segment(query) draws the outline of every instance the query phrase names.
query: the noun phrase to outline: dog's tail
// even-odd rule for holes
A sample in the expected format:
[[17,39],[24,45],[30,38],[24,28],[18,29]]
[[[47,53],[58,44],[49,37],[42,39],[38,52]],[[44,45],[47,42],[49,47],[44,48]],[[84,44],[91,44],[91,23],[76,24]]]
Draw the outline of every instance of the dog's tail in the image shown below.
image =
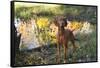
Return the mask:
[[71,31],[73,32],[77,29],[73,29]]

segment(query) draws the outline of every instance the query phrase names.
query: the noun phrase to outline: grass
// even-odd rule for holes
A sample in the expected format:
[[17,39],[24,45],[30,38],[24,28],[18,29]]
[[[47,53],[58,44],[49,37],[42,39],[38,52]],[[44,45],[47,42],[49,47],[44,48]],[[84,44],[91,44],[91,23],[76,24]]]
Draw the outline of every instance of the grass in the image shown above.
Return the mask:
[[[76,41],[76,45],[78,45],[81,47],[79,48],[74,52],[73,53],[72,45],[73,44],[69,43],[68,55],[67,59],[68,63],[79,62],[85,62],[96,61],[97,57],[96,50],[96,45],[97,47],[96,43],[97,39],[96,41],[96,31],[94,28],[94,31],[90,34],[79,34],[78,33],[77,38],[79,38],[80,41]],[[29,51],[21,51],[16,54],[16,59],[15,57],[16,62],[15,63],[17,64],[14,64],[18,66],[25,65],[34,65],[49,64],[56,64],[56,44],[51,44],[47,46],[43,46]],[[64,58],[62,57],[64,57],[62,45],[61,47],[61,63],[63,63]]]

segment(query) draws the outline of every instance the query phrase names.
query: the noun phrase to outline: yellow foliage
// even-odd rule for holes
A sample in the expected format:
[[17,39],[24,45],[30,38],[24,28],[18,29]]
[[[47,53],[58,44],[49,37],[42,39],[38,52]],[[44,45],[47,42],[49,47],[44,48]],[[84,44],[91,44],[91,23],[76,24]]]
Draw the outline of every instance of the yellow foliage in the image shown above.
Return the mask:
[[39,28],[43,28],[48,26],[48,19],[46,18],[39,18],[37,21],[37,25]]
[[74,21],[70,23],[68,23],[67,28],[73,30],[81,29],[83,25],[81,22]]

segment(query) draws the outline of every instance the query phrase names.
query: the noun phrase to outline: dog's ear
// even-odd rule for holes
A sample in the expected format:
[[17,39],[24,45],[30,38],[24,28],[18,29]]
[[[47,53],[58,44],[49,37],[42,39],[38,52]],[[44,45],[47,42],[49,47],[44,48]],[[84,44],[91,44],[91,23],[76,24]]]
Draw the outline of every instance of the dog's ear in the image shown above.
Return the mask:
[[68,22],[67,24],[67,19],[64,19],[64,23],[65,21],[64,26],[67,26]]
[[57,27],[58,25],[57,18],[54,18],[53,22]]

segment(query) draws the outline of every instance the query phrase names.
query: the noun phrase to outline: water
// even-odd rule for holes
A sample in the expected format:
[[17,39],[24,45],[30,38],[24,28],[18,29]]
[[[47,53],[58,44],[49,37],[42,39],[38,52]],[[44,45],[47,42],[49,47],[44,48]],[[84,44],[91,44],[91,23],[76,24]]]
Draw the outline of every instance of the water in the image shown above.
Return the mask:
[[37,37],[36,36],[36,32],[34,32],[38,30],[37,29],[34,19],[33,21],[32,19],[30,23],[21,23],[23,22],[19,20],[21,19],[15,19],[15,26],[17,30],[17,32],[21,34],[20,46],[19,47],[20,50],[28,50],[36,48],[41,46],[39,43],[39,41]]

